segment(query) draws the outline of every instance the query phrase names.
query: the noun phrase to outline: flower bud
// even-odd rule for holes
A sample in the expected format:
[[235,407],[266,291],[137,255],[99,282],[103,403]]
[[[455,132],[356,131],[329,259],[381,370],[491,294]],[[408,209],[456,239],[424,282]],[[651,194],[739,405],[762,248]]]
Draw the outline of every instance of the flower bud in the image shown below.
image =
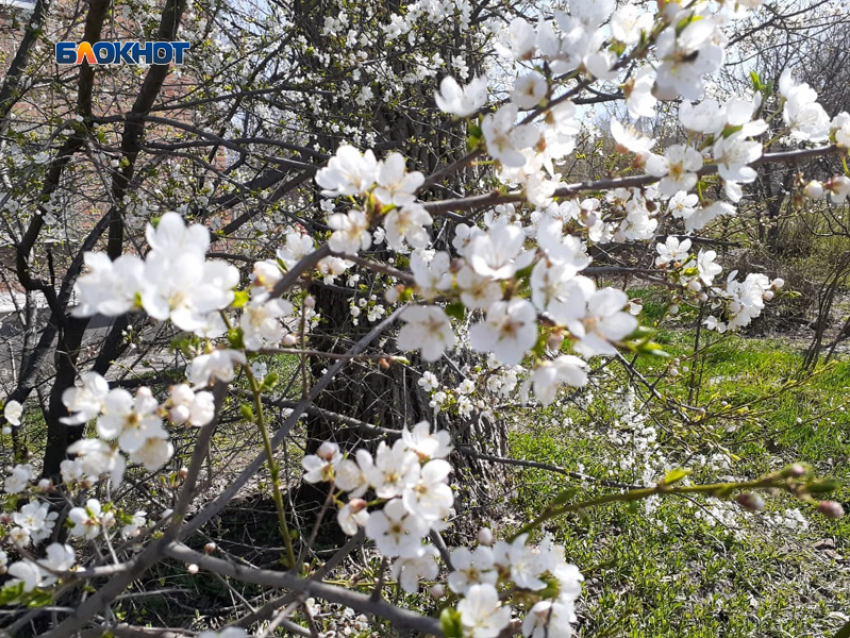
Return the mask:
[[285,347],[291,347],[297,344],[297,339],[294,334],[288,332],[283,338],[282,342]]
[[844,511],[842,505],[834,501],[821,501],[818,506],[818,511],[827,518],[832,519],[841,519],[844,515]]
[[315,306],[315,299],[312,295],[309,295],[304,299],[303,303],[304,307],[309,308],[314,308]]
[[823,184],[816,180],[812,180],[805,186],[804,190],[806,197],[815,200],[819,199],[823,196],[824,192]]
[[50,479],[44,478],[38,482],[38,488],[42,490],[46,490],[50,489],[52,486]]
[[744,509],[751,512],[758,512],[763,510],[765,506],[764,500],[758,494],[750,493],[741,493],[736,498],[736,502]]
[[551,350],[555,351],[560,350],[562,344],[564,339],[563,333],[559,332],[554,332],[547,338],[547,347]]
[[702,288],[701,284],[696,280],[692,280],[688,283],[688,287],[691,291],[698,292],[702,289]]
[[772,287],[776,289],[781,289],[784,287],[785,283],[784,279],[780,278],[775,278],[771,283]]
[[0,516],[0,523],[4,524],[8,524],[12,522],[13,519],[11,514],[9,513],[3,512]]
[[205,554],[210,554],[214,553],[217,549],[217,545],[213,542],[209,542],[204,546],[204,550]]
[[339,453],[339,446],[334,443],[326,441],[327,442],[322,443],[315,455],[326,461],[330,461],[333,457]]
[[674,304],[669,307],[668,311],[670,315],[674,316],[678,314],[679,312],[679,306],[675,304]]
[[845,199],[850,192],[850,178],[843,175],[836,175],[829,180],[825,185],[825,188],[831,192],[833,196],[839,199]]
[[10,435],[12,432],[12,428],[7,425],[2,427],[2,434],[5,435]]
[[385,291],[384,297],[387,303],[391,304],[395,304],[400,298],[400,294],[397,287],[391,287]]
[[391,366],[391,362],[389,358],[384,357],[380,359],[379,360],[379,364],[382,369],[386,370],[390,368]]
[[188,565],[187,566],[187,570],[189,574],[194,575],[198,573],[199,569],[199,568],[197,564],[190,564]]
[[430,592],[431,597],[436,600],[441,599],[445,594],[445,587],[441,584],[436,584],[431,587]]
[[766,301],[771,301],[774,297],[774,292],[770,290],[767,290],[763,295],[763,299]]
[[783,475],[794,478],[799,478],[805,475],[806,471],[805,467],[798,463],[790,466],[783,471]]
[[705,292],[701,292],[698,297],[701,302],[705,302],[708,301],[708,296]]
[[187,477],[189,470],[185,466],[180,468],[178,472],[178,475],[181,479],[185,479]]
[[360,498],[356,498],[349,500],[349,506],[352,513],[357,513],[361,511],[367,507],[368,503],[364,499]]
[[186,405],[179,405],[172,408],[169,412],[169,420],[175,424],[179,425],[184,423],[190,419],[190,408]]
[[478,535],[478,543],[481,545],[486,545],[488,546],[492,544],[494,540],[493,532],[488,528],[480,528]]

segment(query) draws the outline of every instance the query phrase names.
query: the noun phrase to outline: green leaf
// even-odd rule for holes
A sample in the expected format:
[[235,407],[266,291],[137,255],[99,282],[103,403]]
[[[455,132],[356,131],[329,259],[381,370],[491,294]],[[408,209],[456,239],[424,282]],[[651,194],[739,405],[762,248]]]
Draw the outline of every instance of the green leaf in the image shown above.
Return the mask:
[[248,303],[249,299],[249,292],[244,290],[238,290],[234,292],[234,299],[231,305],[234,308],[242,308]]
[[244,346],[242,328],[233,328],[228,331],[228,338],[231,348],[238,350],[243,350]]
[[664,350],[662,345],[652,341],[646,341],[638,344],[634,351],[640,354],[645,354],[662,357],[669,358],[670,354]]
[[835,634],[834,638],[850,638],[850,621],[843,625],[841,629]]
[[834,479],[821,479],[813,481],[806,484],[807,491],[811,493],[826,493],[834,491],[839,487],[839,483]]
[[24,592],[24,582],[20,582],[14,585],[4,587],[0,592],[0,605],[9,605],[19,600]]
[[27,605],[32,608],[48,606],[53,602],[53,598],[51,592],[45,590],[35,589],[29,594],[27,601]]
[[764,87],[758,74],[756,71],[750,71],[750,77],[754,88],[756,92],[761,92]]
[[460,613],[450,606],[443,609],[440,615],[440,621],[443,632],[447,638],[463,638],[463,632]]
[[744,126],[740,125],[734,126],[730,125],[726,125],[723,130],[721,134],[724,139],[742,130]]
[[459,321],[463,320],[465,313],[465,308],[462,302],[454,302],[447,305],[445,309],[447,315],[456,319]]
[[240,412],[244,420],[249,421],[253,421],[254,419],[253,410],[251,405],[246,403],[240,404]]
[[665,476],[663,481],[665,485],[671,485],[680,481],[687,476],[693,471],[679,468],[669,471]]
[[568,502],[579,492],[579,488],[575,487],[570,487],[560,492],[550,503],[550,507],[562,505]]
[[277,385],[279,381],[279,377],[278,373],[274,372],[269,372],[263,380],[263,389],[272,389]]

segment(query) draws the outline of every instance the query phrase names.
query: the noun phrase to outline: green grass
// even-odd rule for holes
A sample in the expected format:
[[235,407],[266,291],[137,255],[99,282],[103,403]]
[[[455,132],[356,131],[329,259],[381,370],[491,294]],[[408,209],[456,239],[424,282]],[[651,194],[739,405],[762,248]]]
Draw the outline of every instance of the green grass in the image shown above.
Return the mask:
[[[785,495],[766,495],[767,507],[763,513],[748,514],[732,502],[705,498],[660,500],[650,505],[612,504],[549,521],[545,529],[566,546],[567,555],[588,577],[579,620],[582,636],[647,636],[658,637],[833,636],[844,623],[842,614],[850,611],[850,571],[840,558],[850,554],[850,522],[828,521],[811,507]],[[716,342],[699,357],[687,359],[696,335],[664,322],[658,336],[671,358],[680,357],[678,377],[668,376],[672,360],[644,358],[634,364],[660,396],[643,409],[650,392],[638,382],[635,400],[637,418],[612,405],[609,392],[626,385],[627,373],[622,367],[601,376],[598,397],[583,405],[567,404],[551,408],[543,417],[519,414],[511,439],[512,455],[586,473],[593,477],[644,486],[662,478],[666,470],[682,467],[692,470],[691,482],[714,482],[723,478],[750,479],[799,461],[809,464],[818,475],[835,477],[841,485],[831,496],[850,511],[850,418],[844,410],[850,386],[850,361],[838,361],[798,385],[802,344],[786,340],[707,336]],[[529,520],[563,489],[582,482],[536,468],[518,472],[513,477],[518,520]],[[792,530],[778,519],[798,508],[808,523],[808,529]],[[588,480],[576,501],[618,490]],[[645,311],[657,322],[665,313],[649,291],[642,294]],[[834,544],[834,549],[812,547],[824,539]],[[632,463],[621,467],[614,460],[631,457]]]

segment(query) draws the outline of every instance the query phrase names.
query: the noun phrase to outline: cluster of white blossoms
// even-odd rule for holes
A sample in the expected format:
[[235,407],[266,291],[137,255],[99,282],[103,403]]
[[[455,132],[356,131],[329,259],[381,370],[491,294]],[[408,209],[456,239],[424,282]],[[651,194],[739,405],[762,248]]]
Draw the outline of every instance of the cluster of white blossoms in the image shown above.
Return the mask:
[[[382,441],[374,455],[365,450],[359,449],[354,458],[345,458],[336,444],[324,442],[315,455],[307,455],[302,462],[305,471],[304,480],[311,483],[333,481],[333,488],[347,494],[347,502],[340,508],[337,519],[344,532],[353,536],[362,526],[383,555],[394,558],[392,570],[406,591],[417,591],[419,579],[433,579],[437,574],[437,565],[434,561],[435,551],[432,545],[423,545],[423,539],[430,531],[443,529],[455,499],[447,482],[451,467],[445,459],[451,451],[448,431],[431,432],[430,423],[423,421],[410,430],[406,429],[391,447]],[[370,489],[380,501],[382,509],[369,511],[367,502],[362,498]]]
[[782,289],[784,285],[784,280],[777,278],[771,281],[766,275],[759,273],[749,273],[742,282],[736,280],[737,271],[732,271],[728,276],[725,289],[719,291],[718,298],[713,304],[714,308],[723,307],[722,317],[726,317],[725,321],[713,316],[708,318],[705,323],[709,328],[714,329],[721,333],[748,326],[753,319],[759,317],[766,303],[773,299],[777,291]]
[[[432,583],[431,593],[437,597],[444,596],[444,588],[436,581],[440,573],[438,550],[426,540],[430,533],[444,530],[455,500],[447,478],[452,469],[447,459],[452,449],[449,433],[441,430],[432,433],[430,423],[424,421],[407,430],[391,446],[381,441],[374,455],[359,448],[351,459],[346,457],[335,443],[324,442],[314,454],[303,458],[304,480],[310,483],[330,483],[335,500],[340,507],[336,520],[347,535],[354,535],[362,527],[381,555],[392,559],[391,572],[405,592],[416,593],[423,581]],[[580,594],[582,577],[577,567],[565,561],[564,548],[547,537],[539,547],[527,545],[527,534],[510,541],[495,541],[487,528],[481,530],[478,547],[471,550],[461,546],[452,550],[446,565],[448,569],[447,586],[459,597],[454,612],[465,636],[476,638],[495,638],[511,621],[514,611],[500,596],[500,591],[533,604],[521,625],[526,637],[548,635],[568,638],[571,634],[570,623],[575,622],[574,603]],[[370,492],[375,500],[363,500]]]
[[[394,206],[382,219],[387,237],[405,238],[417,250],[410,256],[410,265],[421,296],[429,300],[439,297],[457,299],[472,311],[487,311],[484,318],[469,328],[469,344],[479,352],[491,354],[503,365],[517,365],[539,341],[541,316],[556,321],[560,329],[568,330],[575,350],[587,356],[615,353],[614,344],[634,332],[638,321],[622,310],[628,301],[624,292],[609,288],[599,290],[591,279],[578,274],[591,263],[581,242],[563,232],[566,210],[553,203],[553,210],[538,216],[532,227],[510,219],[510,214],[487,217],[486,228],[459,225],[453,244],[460,256],[454,261],[449,253],[424,250],[425,243],[419,240],[431,218],[420,204],[410,201],[414,194],[410,188],[400,209]],[[367,209],[380,202],[378,175],[383,165],[368,152],[364,154],[344,145],[315,178],[329,196],[344,195],[364,197]],[[448,315],[440,305],[408,307],[401,316],[404,323],[397,342],[403,350],[419,350],[425,361],[435,361],[454,346],[457,340]],[[328,241],[352,255],[370,244],[370,225],[364,212],[350,211],[344,223],[334,214],[328,221],[335,230]],[[548,371],[534,382],[547,397],[553,394],[552,388],[560,384],[581,385],[586,381],[585,363],[574,356],[564,355],[553,365],[543,361]],[[526,269],[531,287],[531,299],[506,295],[505,287]],[[525,248],[530,235],[537,235],[537,249]],[[410,174],[396,173],[395,182],[403,185]],[[409,183],[417,185],[422,183],[418,176]],[[411,222],[398,226],[399,218]]]
[[[340,257],[368,250],[379,233],[394,250],[411,251],[410,265],[420,297],[431,304],[406,308],[398,343],[403,350],[418,350],[425,361],[436,361],[459,341],[443,303],[460,302],[473,316],[484,314],[468,328],[468,343],[474,350],[493,355],[504,366],[514,366],[534,355],[532,378],[535,394],[544,404],[552,401],[561,385],[580,386],[586,382],[586,361],[564,352],[563,342],[581,356],[610,355],[637,329],[637,320],[625,311],[628,297],[616,288],[599,288],[580,272],[588,266],[587,244],[652,239],[662,213],[683,221],[687,233],[699,230],[719,217],[732,215],[764,149],[758,138],[767,130],[760,93],[721,102],[702,98],[702,78],[722,66],[726,41],[723,30],[731,15],[706,3],[668,3],[659,15],[609,1],[578,1],[570,4],[570,13],[555,11],[554,21],[540,20],[535,27],[521,18],[513,19],[498,51],[521,64],[546,62],[553,74],[533,70],[519,74],[507,104],[486,115],[487,79],[478,77],[465,87],[449,76],[442,81],[435,101],[444,112],[461,117],[480,116],[481,145],[496,161],[497,177],[506,185],[521,185],[523,198],[534,208],[529,222],[514,211],[486,215],[483,227],[460,224],[452,243],[458,255],[428,250],[431,213],[415,196],[424,179],[419,172],[406,172],[403,159],[395,152],[380,162],[373,153],[343,145],[316,178],[326,196],[361,199],[349,212],[329,215],[330,246]],[[593,79],[612,80],[618,76],[620,56],[639,49],[657,38],[658,68],[640,70],[626,89],[630,115],[636,119],[654,115],[657,99],[686,98],[678,112],[687,140],[654,153],[656,141],[614,118],[610,130],[622,153],[633,154],[632,167],[643,168],[657,181],[639,188],[614,188],[600,198],[556,200],[555,193],[565,186],[553,166],[572,152],[579,127],[573,103],[557,95],[553,77],[579,69]],[[763,307],[730,283],[726,289],[713,286],[720,269],[714,251],[701,251],[691,258],[660,252],[657,265],[674,270],[684,295],[724,306],[727,320],[708,324],[729,330],[745,326]],[[808,86],[794,84],[787,73],[782,81],[783,113],[790,134],[801,141],[820,141],[831,133]],[[693,191],[709,167],[722,178],[726,200],[709,201]],[[842,193],[842,179],[836,178],[829,188]],[[835,137],[848,123],[837,117]],[[765,276],[749,276],[747,288]]]
[[[214,418],[215,407],[213,393],[203,390],[194,390],[184,383],[171,386],[169,397],[163,402],[158,401],[147,386],[138,388],[135,396],[123,388],[110,389],[107,381],[97,373],[88,372],[81,375],[81,385],[66,390],[62,399],[70,414],[61,420],[68,425],[82,425],[95,419],[98,438],[81,440],[71,445],[67,451],[79,455],[73,460],[63,461],[61,468],[63,479],[68,485],[81,484],[85,487],[91,485],[103,474],[109,474],[115,486],[120,484],[126,467],[125,455],[133,462],[144,466],[147,470],[154,471],[164,466],[173,454],[174,449],[164,424],[164,418],[176,425],[187,424],[200,427],[209,423]],[[204,366],[215,354],[228,351],[215,351],[211,354],[203,355],[199,365],[193,362],[194,367],[201,370],[190,370],[190,376],[198,378],[202,387],[213,378],[226,377],[228,371],[213,367],[215,363]],[[230,379],[233,378],[232,359],[225,359],[229,366]]]
[[38,588],[45,588],[54,585],[62,573],[70,571],[76,563],[76,556],[73,548],[69,545],[57,543],[52,543],[46,547],[44,558],[34,560],[24,559],[5,566],[8,559],[6,553],[0,550],[0,572],[6,572],[12,578],[4,584],[4,589],[21,587],[24,593],[28,593]]
[[[814,101],[816,94],[807,84],[795,85],[787,72],[781,78],[781,89],[790,95],[789,102],[793,101],[793,108],[788,115],[788,102],[783,112],[786,122],[797,122],[797,128],[792,129],[792,134],[795,138],[813,141],[833,138],[837,147],[850,150],[850,114],[845,111],[837,114],[830,122],[822,106]],[[824,183],[812,179],[804,188],[804,195],[810,199],[817,200],[828,194],[834,204],[843,204],[850,195],[850,178],[846,175],[835,175]],[[806,114],[800,113],[801,103],[806,106]]]
[[62,472],[69,477],[96,477],[107,473],[111,475],[113,483],[120,484],[127,463],[122,453],[126,454],[131,462],[140,464],[150,471],[157,470],[164,466],[175,452],[162,419],[167,419],[176,424],[188,423],[195,426],[201,426],[211,422],[215,412],[213,394],[203,390],[196,392],[184,384],[172,386],[169,398],[161,403],[154,397],[150,389],[144,386],[137,389],[135,397],[123,388],[110,388],[106,380],[94,371],[82,374],[82,385],[65,391],[61,399],[71,414],[61,420],[70,425],[81,425],[96,418],[97,439],[83,439],[71,445],[67,451],[79,455],[77,459],[63,462]]
[[715,278],[723,269],[715,260],[717,254],[711,250],[701,250],[695,255],[690,252],[692,241],[686,238],[682,240],[672,236],[655,246],[657,252],[656,265],[667,271],[668,279],[682,285],[685,299],[703,302],[710,301],[710,308],[717,314],[704,319],[704,324],[710,329],[723,333],[745,327],[761,314],[765,307],[784,286],[784,280],[780,278],[772,280],[762,273],[749,273],[742,282],[735,280],[738,272],[734,271],[729,274],[724,285],[714,286]]
[[74,311],[75,316],[90,316],[97,313],[109,316],[121,315],[141,305],[147,314],[158,320],[170,319],[175,325],[184,330],[204,332],[215,328],[213,324],[216,312],[230,305],[234,298],[233,289],[239,282],[238,269],[222,261],[205,259],[210,243],[209,232],[206,227],[198,224],[186,226],[181,216],[176,213],[165,213],[156,227],[149,223],[146,235],[150,250],[144,259],[135,255],[123,255],[113,262],[105,253],[85,253],[85,263],[89,270],[77,282],[79,304]]

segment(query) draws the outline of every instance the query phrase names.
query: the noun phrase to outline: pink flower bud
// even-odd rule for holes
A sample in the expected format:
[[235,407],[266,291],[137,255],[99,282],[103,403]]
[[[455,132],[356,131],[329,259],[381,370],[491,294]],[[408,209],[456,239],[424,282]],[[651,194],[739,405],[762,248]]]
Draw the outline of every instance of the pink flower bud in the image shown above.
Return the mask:
[[801,477],[805,475],[806,471],[804,466],[800,464],[793,464],[786,469],[786,474],[791,477],[797,478]]
[[296,345],[297,339],[294,334],[288,332],[283,338],[283,346],[290,347]]
[[741,493],[736,498],[736,502],[744,509],[753,512],[758,512],[763,510],[765,506],[764,500],[759,495],[751,493]]
[[213,542],[208,542],[204,547],[204,552],[207,554],[211,554],[215,552],[217,548],[216,544]]
[[308,295],[303,301],[304,307],[308,308],[312,308],[315,307],[315,299],[312,295]]
[[842,505],[834,501],[821,501],[818,506],[818,511],[827,518],[832,519],[841,519],[844,515],[844,511]]
[[431,597],[436,600],[442,598],[445,594],[445,587],[441,584],[436,584],[430,588],[430,593]]
[[339,453],[339,446],[334,443],[325,441],[327,442],[322,443],[315,455],[326,461],[330,461],[333,457]]
[[349,506],[352,513],[356,513],[361,511],[367,507],[368,503],[364,499],[357,498],[349,500]]

